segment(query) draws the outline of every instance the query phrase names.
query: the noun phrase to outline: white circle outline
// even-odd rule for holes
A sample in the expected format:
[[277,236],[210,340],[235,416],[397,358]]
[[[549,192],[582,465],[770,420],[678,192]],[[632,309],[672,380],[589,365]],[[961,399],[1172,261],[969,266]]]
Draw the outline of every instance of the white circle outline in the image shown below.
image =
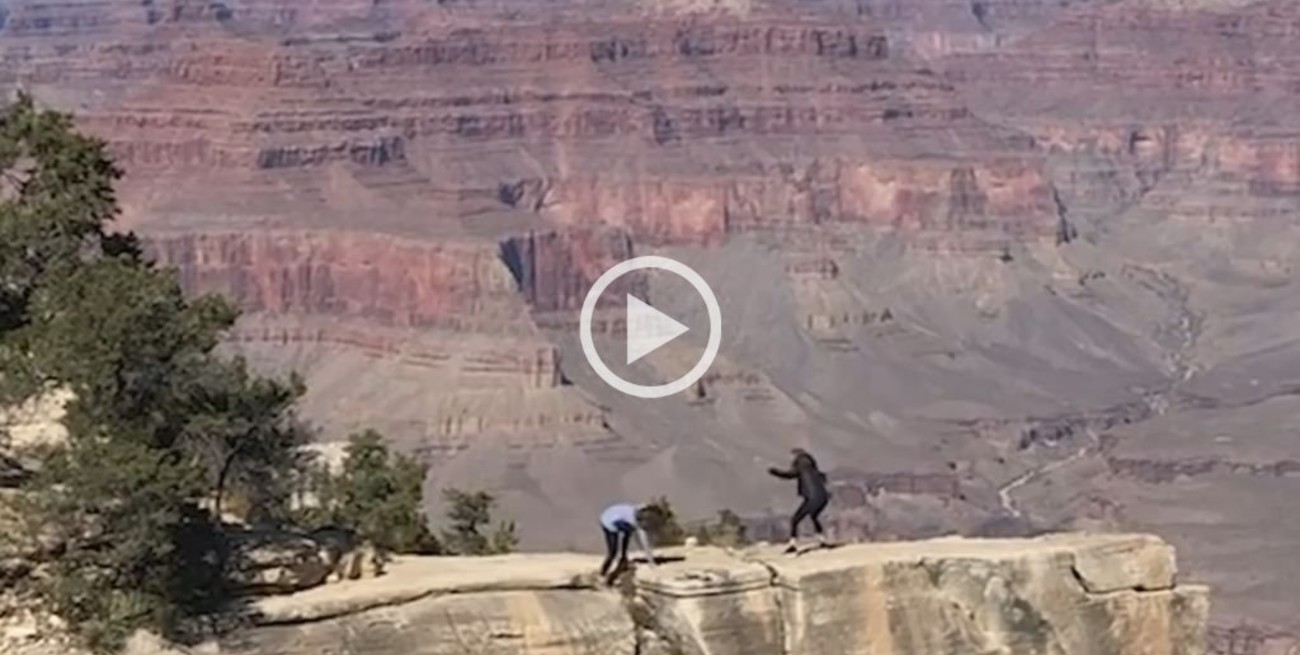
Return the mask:
[[[583,351],[589,363],[603,381],[623,393],[645,399],[661,398],[681,392],[700,379],[712,364],[719,351],[721,338],[721,314],[717,300],[708,284],[700,275],[688,266],[670,258],[654,255],[645,255],[623,261],[605,271],[596,281],[586,295],[580,314],[580,338]],[[616,374],[606,366],[596,350],[591,332],[591,326],[596,303],[603,292],[614,280],[628,273],[647,268],[655,268],[671,272],[683,278],[692,285],[704,301],[709,316],[710,332],[704,353],[693,369],[675,381],[658,385],[642,385],[629,382]]]

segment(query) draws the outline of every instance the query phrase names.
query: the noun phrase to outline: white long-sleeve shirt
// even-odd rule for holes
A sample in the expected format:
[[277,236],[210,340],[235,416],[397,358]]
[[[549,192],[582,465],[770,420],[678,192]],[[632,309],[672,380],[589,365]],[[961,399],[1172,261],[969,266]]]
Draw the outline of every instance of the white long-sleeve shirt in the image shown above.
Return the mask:
[[637,522],[637,509],[634,505],[623,503],[610,506],[601,513],[600,520],[602,527],[611,532],[621,532],[619,523],[629,525],[635,532],[639,543],[649,563],[655,565],[655,559],[649,545],[649,541],[644,531]]

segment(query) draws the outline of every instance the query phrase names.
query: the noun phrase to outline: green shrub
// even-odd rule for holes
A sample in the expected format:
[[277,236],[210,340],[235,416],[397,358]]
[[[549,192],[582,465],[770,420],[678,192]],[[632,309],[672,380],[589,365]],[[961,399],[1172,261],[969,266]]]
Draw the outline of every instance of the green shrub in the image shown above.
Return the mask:
[[321,466],[313,470],[309,479],[309,489],[316,498],[317,506],[303,509],[302,522],[309,527],[337,526],[350,529],[389,552],[435,554],[441,552],[441,546],[429,529],[422,508],[422,492],[427,466],[404,454],[390,452],[381,435],[372,429],[350,436],[340,473],[334,475]]
[[29,96],[22,96],[0,114],[0,372],[0,403],[11,404],[60,386],[75,394],[64,420],[69,436],[66,444],[34,455],[40,466],[11,505],[29,531],[51,539],[47,575],[19,581],[68,622],[71,630],[96,651],[114,650],[134,630],[145,627],[174,638],[188,637],[196,618],[219,609],[227,599],[228,555],[213,509],[227,493],[238,493],[267,518],[287,515],[287,481],[304,437],[291,407],[303,389],[295,379],[285,383],[250,375],[242,361],[218,357],[213,350],[239,313],[218,297],[186,298],[175,275],[146,260],[134,236],[110,231],[117,209],[112,185],[120,175],[100,141],[76,133],[68,116],[38,109]]
[[687,533],[679,523],[671,504],[665,497],[658,497],[650,502],[639,512],[638,521],[646,533],[653,547],[665,547],[682,545],[687,537]]
[[498,522],[487,535],[483,532],[492,522],[491,512],[497,499],[485,492],[467,492],[453,488],[444,490],[444,498],[448,505],[447,518],[451,525],[450,529],[444,530],[442,539],[449,553],[459,555],[484,555],[511,553],[518,545],[514,521]]
[[701,545],[713,545],[722,547],[735,548],[743,547],[751,543],[747,533],[747,529],[742,519],[735,513],[728,509],[723,509],[719,513],[715,522],[705,522],[696,526],[693,534]]

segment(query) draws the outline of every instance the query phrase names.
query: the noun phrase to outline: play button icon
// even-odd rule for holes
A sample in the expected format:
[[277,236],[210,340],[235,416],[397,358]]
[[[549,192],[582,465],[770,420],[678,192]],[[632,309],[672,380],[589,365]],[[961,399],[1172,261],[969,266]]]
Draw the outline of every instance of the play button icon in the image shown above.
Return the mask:
[[[687,389],[705,374],[718,354],[721,340],[721,318],[718,302],[705,280],[694,270],[675,260],[660,256],[641,256],[621,262],[604,272],[596,281],[586,295],[580,314],[579,334],[584,354],[594,370],[607,384],[627,394],[646,399],[666,397]],[[709,333],[703,354],[692,369],[676,380],[658,385],[642,385],[629,382],[609,369],[597,351],[592,334],[592,324],[597,302],[609,285],[624,274],[648,268],[670,272],[686,280],[702,298],[709,318]],[[626,364],[630,365],[688,332],[688,327],[632,294],[626,294]]]
[[626,326],[626,363],[631,364],[688,331],[688,327],[649,305],[635,296],[627,293]]

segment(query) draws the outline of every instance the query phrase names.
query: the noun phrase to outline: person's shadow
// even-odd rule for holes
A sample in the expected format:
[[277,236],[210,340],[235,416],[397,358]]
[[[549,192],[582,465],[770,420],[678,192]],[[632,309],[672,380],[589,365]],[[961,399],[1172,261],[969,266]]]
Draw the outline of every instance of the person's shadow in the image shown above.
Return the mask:
[[[654,558],[654,564],[658,565],[685,561],[688,558],[684,555],[656,555]],[[643,556],[630,558],[630,561],[636,564],[646,564],[648,560]]]

